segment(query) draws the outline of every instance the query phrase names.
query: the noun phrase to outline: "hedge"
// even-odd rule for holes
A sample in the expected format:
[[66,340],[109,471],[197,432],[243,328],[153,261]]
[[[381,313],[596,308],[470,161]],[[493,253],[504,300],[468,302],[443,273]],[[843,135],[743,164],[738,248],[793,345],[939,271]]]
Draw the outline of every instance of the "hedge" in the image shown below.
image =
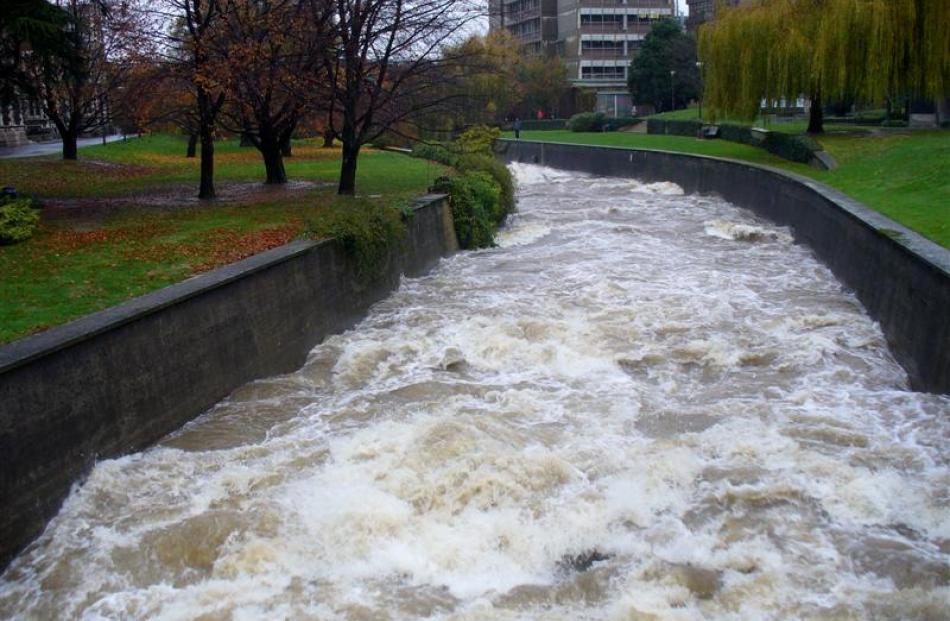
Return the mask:
[[643,119],[636,117],[608,117],[604,114],[600,112],[589,112],[574,115],[568,121],[566,127],[573,132],[591,132],[614,131],[620,128],[638,123]]
[[801,135],[795,135],[771,131],[766,134],[762,147],[771,153],[788,160],[808,164],[813,161],[815,152],[822,150],[819,144],[807,136]]
[[649,118],[647,121],[647,134],[660,134],[696,137],[702,129],[703,123],[697,120],[680,120]]
[[566,125],[567,129],[573,132],[597,132],[602,131],[605,120],[605,114],[597,112],[588,112],[573,115],[568,121]]
[[[724,140],[762,147],[775,155],[791,161],[809,164],[813,161],[815,152],[821,150],[820,145],[807,136],[795,135],[772,131],[765,132],[764,140],[758,140],[751,127],[731,124],[720,124],[719,129],[719,137]],[[662,134],[694,137],[698,135],[703,126],[702,122],[695,120],[673,120],[650,118],[647,122],[647,133],[652,134]]]
[[750,127],[731,124],[718,124],[719,132],[719,137],[724,140],[740,143],[752,145],[758,144],[754,138]]

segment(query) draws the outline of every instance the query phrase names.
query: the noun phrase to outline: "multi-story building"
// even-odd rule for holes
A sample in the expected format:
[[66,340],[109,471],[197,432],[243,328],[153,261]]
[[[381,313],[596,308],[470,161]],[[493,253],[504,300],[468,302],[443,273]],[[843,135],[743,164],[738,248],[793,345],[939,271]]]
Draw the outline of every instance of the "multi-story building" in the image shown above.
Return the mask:
[[746,0],[686,0],[689,10],[689,15],[686,24],[689,31],[695,33],[699,26],[714,19],[717,7],[723,3],[730,4],[734,6],[748,1]]
[[553,53],[552,45],[557,41],[557,16],[558,0],[490,0],[491,7],[490,16],[490,28],[494,29],[504,27],[521,41],[524,50],[529,53]]
[[12,101],[5,103],[0,103],[0,147],[14,147],[29,143],[31,138],[55,134],[55,129],[39,103],[34,100],[23,97],[17,97]]
[[491,28],[506,28],[522,41],[527,52],[556,54],[565,63],[571,83],[578,88],[593,89],[597,94],[596,109],[612,116],[630,115],[635,112],[635,102],[631,101],[627,85],[627,75],[630,63],[656,19],[677,16],[675,0],[491,0]]
[[25,120],[18,102],[14,102],[10,104],[0,104],[0,147],[13,147],[22,145],[28,143]]

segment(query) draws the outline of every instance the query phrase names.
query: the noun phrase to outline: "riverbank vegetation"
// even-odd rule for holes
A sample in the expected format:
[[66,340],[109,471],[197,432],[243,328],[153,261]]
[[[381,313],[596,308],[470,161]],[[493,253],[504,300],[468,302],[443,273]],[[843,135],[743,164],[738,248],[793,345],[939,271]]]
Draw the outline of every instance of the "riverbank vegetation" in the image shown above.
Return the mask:
[[483,126],[475,126],[462,134],[454,142],[446,144],[417,144],[412,151],[414,156],[442,163],[452,168],[454,173],[436,179],[432,190],[448,194],[456,232],[461,247],[467,249],[490,247],[495,244],[494,235],[495,231],[515,209],[515,187],[510,171],[493,156],[492,145],[500,135],[500,130]]
[[336,195],[341,149],[322,149],[319,141],[294,141],[294,156],[287,159],[288,183],[276,187],[259,183],[262,163],[255,150],[239,147],[237,139],[216,142],[218,191],[216,202],[199,201],[192,192],[200,173],[198,160],[184,157],[186,138],[159,135],[84,149],[81,161],[63,161],[51,157],[0,161],[0,179],[35,197],[43,208],[43,218],[33,238],[15,245],[0,247],[0,342],[7,342],[112,305],[213,268],[289,242],[308,231],[317,236],[359,237],[367,220],[354,214],[381,214],[387,223],[400,222],[403,208],[420,195],[446,170],[442,165],[370,148],[361,157],[357,178],[361,192],[352,198]]
[[722,140],[703,140],[687,137],[626,132],[596,133],[575,133],[567,131],[522,132],[522,139],[555,142],[663,150],[736,159],[780,168],[821,181],[950,249],[950,151],[950,134],[945,130],[856,130],[851,126],[847,132],[823,134],[814,138],[837,162],[836,170],[824,171],[777,157],[760,148]]

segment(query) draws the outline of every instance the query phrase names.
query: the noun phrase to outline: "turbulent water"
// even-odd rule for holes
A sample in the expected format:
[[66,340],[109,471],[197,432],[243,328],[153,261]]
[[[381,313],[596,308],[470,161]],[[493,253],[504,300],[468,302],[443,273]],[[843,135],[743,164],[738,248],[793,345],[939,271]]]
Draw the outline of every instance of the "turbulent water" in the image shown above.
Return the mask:
[[807,249],[793,244],[789,234],[717,198],[686,196],[675,185],[589,177],[517,165],[521,210],[501,236],[499,248],[454,256],[425,278],[408,280],[358,327],[315,348],[299,372],[250,384],[151,451],[99,464],[38,541],[10,567],[0,582],[0,616],[17,618],[296,619],[394,620],[399,619],[950,619],[950,398],[911,393],[876,324]]

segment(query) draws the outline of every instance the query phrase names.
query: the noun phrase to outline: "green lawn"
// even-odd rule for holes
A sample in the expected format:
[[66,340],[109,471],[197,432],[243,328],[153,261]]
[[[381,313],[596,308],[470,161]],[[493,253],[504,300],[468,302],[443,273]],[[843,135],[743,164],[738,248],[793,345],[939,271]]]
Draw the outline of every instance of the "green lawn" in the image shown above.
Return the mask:
[[[79,161],[65,162],[57,157],[42,157],[0,161],[0,181],[41,198],[60,197],[112,197],[181,185],[197,191],[199,172],[198,158],[184,158],[186,143],[182,137],[160,134],[100,145],[86,147],[79,151]],[[407,175],[400,174],[408,158],[390,153],[367,150],[359,162],[369,168],[361,170],[357,188],[359,192],[371,194],[383,191],[415,191],[418,187],[415,167],[411,166]],[[284,160],[289,178],[333,183],[337,181],[340,164],[338,149],[321,149],[318,141],[297,141],[294,147],[295,156]],[[216,142],[215,155],[215,183],[264,181],[264,169],[258,152],[253,148],[239,147],[236,139]]]
[[[219,143],[216,150],[216,183],[225,200],[203,205],[192,198],[197,192],[198,160],[184,158],[185,141],[177,137],[160,135],[81,149],[79,162],[64,162],[53,157],[0,161],[0,183],[33,194],[51,210],[78,209],[79,217],[43,220],[34,238],[14,246],[0,246],[0,344],[115,304],[204,271],[277,246],[299,237],[307,224],[321,225],[340,213],[368,205],[400,206],[426,190],[432,180],[444,170],[441,166],[395,153],[367,150],[360,157],[356,198],[337,197],[335,190],[339,164],[339,149],[323,149],[311,142],[295,143],[295,156],[285,161],[292,188],[263,188],[263,164],[254,148],[241,148],[233,141]],[[110,201],[121,201],[116,209],[104,214],[97,210]]]
[[787,161],[755,147],[719,140],[702,140],[686,137],[619,132],[605,133],[575,133],[567,131],[522,131],[522,139],[555,142],[664,150],[732,158],[780,168],[813,178],[837,189],[944,246],[950,248],[950,132],[943,130],[912,131],[895,129],[884,131],[856,131],[852,126],[847,132],[829,133],[818,138],[824,149],[836,159],[840,167],[832,171],[820,171],[804,165]]

